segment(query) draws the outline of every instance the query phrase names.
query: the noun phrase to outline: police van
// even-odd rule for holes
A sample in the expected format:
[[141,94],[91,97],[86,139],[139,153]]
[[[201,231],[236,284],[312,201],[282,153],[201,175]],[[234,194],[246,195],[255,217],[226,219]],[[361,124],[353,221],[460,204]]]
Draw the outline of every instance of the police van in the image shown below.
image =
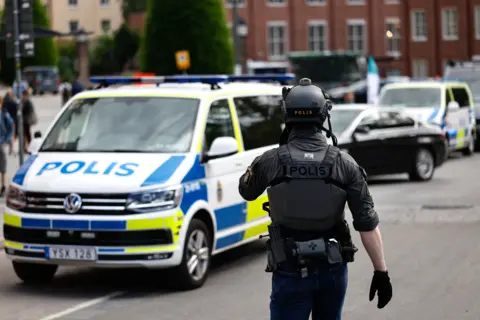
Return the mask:
[[438,126],[444,130],[447,139],[449,152],[460,151],[465,155],[471,155],[475,152],[476,132],[476,121],[473,97],[469,87],[467,83],[454,81],[438,81],[430,80],[428,81],[410,81],[386,84],[381,90],[378,104],[381,106],[393,107],[403,107],[407,113],[422,120]]
[[38,151],[28,158],[15,175],[7,193],[7,203],[4,219],[5,251],[18,277],[25,282],[47,282],[53,278],[59,265],[70,265],[104,267],[129,267],[172,268],[178,276],[176,280],[179,287],[192,289],[201,286],[207,278],[211,256],[258,239],[259,235],[266,233],[270,218],[261,205],[268,200],[266,193],[248,204],[238,193],[239,178],[256,156],[277,145],[283,124],[281,85],[264,81],[286,82],[294,79],[293,74],[248,76],[182,76],[137,78],[123,77],[97,77],[90,80],[99,85],[96,89],[78,94],[68,102],[50,126]]

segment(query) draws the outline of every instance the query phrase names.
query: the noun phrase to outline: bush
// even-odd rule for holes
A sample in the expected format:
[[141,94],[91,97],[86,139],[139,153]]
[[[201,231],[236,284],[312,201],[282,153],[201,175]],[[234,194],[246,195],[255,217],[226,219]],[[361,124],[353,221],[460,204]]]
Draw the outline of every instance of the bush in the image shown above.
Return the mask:
[[145,33],[141,45],[140,63],[142,71],[165,75],[176,74],[180,72],[176,69],[175,52],[181,50],[188,50],[190,54],[191,66],[189,73],[196,74],[218,74],[233,73],[233,49],[229,37],[229,32],[225,16],[223,0],[161,0],[148,0],[146,20],[144,31]]
[[[41,39],[35,39],[35,56],[31,58],[22,58],[22,68],[29,66],[57,66],[58,62],[58,54],[55,40],[52,38],[45,38]],[[12,84],[15,79],[15,63],[13,58],[8,59],[6,56],[6,45],[4,41],[2,41],[0,47],[0,58],[2,62],[2,66],[0,74],[2,81],[8,84]],[[33,25],[39,27],[50,28],[50,21],[46,10],[41,0],[34,0],[32,8],[33,10]],[[2,15],[2,21],[4,21],[3,14]]]

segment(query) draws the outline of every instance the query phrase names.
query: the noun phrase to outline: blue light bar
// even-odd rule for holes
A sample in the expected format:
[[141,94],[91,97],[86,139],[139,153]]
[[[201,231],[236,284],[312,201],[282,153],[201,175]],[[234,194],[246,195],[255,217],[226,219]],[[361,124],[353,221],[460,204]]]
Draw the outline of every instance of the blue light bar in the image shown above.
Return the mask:
[[223,75],[185,75],[163,76],[147,76],[143,77],[123,76],[97,76],[89,78],[91,83],[102,85],[114,85],[121,84],[125,85],[130,84],[148,83],[152,84],[173,83],[202,83],[212,85],[216,85],[223,82],[248,81],[269,81],[284,82],[294,80],[295,76],[292,74],[263,74],[259,75],[229,75],[231,76]]
[[248,75],[234,75],[228,76],[228,81],[234,82],[237,81],[270,81],[283,82],[290,81],[295,79],[295,75],[290,73],[286,74],[270,74]]
[[119,84],[128,84],[149,83],[153,84],[170,83],[194,83],[217,84],[221,82],[225,82],[228,80],[228,76],[224,75],[177,75],[175,76],[148,76],[142,77],[120,76],[98,76],[89,78],[91,83],[98,84],[110,85]]

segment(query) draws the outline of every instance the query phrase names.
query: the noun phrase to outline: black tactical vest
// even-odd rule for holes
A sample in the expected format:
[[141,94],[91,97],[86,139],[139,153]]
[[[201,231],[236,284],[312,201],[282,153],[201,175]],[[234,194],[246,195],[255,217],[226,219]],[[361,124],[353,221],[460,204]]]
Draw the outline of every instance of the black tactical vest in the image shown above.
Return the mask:
[[326,149],[316,152],[308,152],[283,145],[277,150],[283,167],[283,176],[280,183],[268,189],[268,195],[272,222],[292,230],[323,232],[332,230],[342,219],[346,202],[346,192],[338,182],[334,181],[331,177],[333,166],[340,152],[338,148],[329,145]]

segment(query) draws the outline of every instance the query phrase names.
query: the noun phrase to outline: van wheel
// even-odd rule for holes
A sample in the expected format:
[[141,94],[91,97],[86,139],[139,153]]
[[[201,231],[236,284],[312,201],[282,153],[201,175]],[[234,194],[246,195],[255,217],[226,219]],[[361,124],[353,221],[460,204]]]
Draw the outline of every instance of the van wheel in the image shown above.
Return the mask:
[[473,136],[474,135],[471,135],[469,140],[468,145],[466,148],[462,149],[462,154],[465,156],[471,156],[475,151],[475,140]]
[[208,229],[204,222],[197,219],[193,219],[190,224],[187,233],[186,240],[184,245],[182,263],[174,270],[176,279],[174,281],[175,287],[181,290],[191,290],[201,287],[205,282],[208,276],[210,264],[212,247],[212,238]]
[[40,91],[39,94],[41,96],[45,95],[44,94],[44,91]]
[[41,264],[21,262],[13,261],[12,264],[17,277],[21,279],[24,283],[29,284],[43,284],[48,283],[52,281],[59,266],[55,265]]
[[53,95],[56,95],[60,92],[57,91],[53,91]]
[[435,161],[433,156],[431,152],[425,148],[421,148],[417,150],[417,151],[412,170],[409,174],[410,180],[415,181],[425,181],[430,180],[433,176],[435,169]]

